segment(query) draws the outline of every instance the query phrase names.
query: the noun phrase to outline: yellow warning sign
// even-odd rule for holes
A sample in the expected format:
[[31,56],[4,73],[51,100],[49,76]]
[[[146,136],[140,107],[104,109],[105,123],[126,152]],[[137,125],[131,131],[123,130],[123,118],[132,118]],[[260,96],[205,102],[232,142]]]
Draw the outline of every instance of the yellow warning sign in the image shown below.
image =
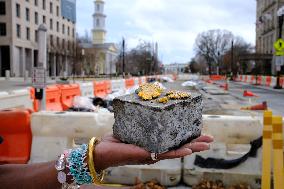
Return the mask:
[[278,56],[284,56],[284,40],[282,39],[278,39],[274,44],[275,52],[276,50],[275,55]]

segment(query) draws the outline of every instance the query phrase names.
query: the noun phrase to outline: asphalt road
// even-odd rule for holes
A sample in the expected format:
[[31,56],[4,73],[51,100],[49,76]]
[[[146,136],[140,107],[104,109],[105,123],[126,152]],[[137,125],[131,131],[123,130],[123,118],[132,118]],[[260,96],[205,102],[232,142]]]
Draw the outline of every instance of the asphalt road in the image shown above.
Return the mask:
[[[256,104],[264,102],[262,101],[267,101],[269,109],[273,110],[273,114],[284,116],[284,89],[278,90],[277,90],[270,88],[261,86],[257,86],[249,84],[246,84],[238,82],[234,82],[230,83],[229,88],[230,94],[236,96],[245,100],[250,101],[251,104]],[[258,96],[257,98],[248,98],[243,97],[243,94],[244,90],[248,90],[252,92]]]

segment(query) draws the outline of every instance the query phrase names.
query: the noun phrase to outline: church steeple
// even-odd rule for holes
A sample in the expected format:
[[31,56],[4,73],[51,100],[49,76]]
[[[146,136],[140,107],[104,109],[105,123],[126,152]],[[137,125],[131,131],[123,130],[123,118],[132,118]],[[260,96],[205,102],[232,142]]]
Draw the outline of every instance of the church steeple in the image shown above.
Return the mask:
[[105,42],[106,33],[105,26],[106,15],[104,13],[104,8],[105,2],[102,0],[96,0],[94,1],[95,7],[95,12],[93,15],[93,44],[104,44]]

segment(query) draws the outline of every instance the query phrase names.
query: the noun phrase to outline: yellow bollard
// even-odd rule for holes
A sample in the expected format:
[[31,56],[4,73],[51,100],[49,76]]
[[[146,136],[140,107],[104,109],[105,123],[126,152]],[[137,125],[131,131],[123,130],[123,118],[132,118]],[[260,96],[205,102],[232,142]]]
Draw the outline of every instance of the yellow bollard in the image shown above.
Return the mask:
[[282,117],[280,116],[273,116],[272,122],[273,130],[273,136],[272,134],[273,142],[273,167],[274,177],[273,175],[274,183],[274,189],[283,189],[284,185],[283,166],[283,132],[282,125],[283,127]]
[[261,188],[264,189],[270,189],[271,187],[271,164],[272,138],[272,111],[265,111],[264,113],[263,122],[264,126],[263,127],[263,141],[262,168],[262,177]]

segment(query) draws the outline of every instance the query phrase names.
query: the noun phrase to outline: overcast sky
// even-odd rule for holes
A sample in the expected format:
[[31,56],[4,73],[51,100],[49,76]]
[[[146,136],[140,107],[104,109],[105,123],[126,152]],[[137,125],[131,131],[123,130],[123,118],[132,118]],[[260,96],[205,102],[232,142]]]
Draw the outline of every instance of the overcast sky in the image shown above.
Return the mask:
[[[254,45],[255,41],[256,0],[163,0],[106,0],[105,9],[107,16],[107,42],[112,42],[119,43],[124,35],[126,39],[128,49],[134,47],[142,40],[151,41],[157,41],[159,44],[160,58],[165,63],[171,63],[175,62],[182,63],[188,62],[194,55],[194,44],[196,36],[201,32],[212,29],[225,29],[231,31],[236,35],[242,36],[244,39]],[[77,32],[83,36],[86,30],[90,32],[93,26],[92,15],[94,12],[94,0],[77,0]]]

